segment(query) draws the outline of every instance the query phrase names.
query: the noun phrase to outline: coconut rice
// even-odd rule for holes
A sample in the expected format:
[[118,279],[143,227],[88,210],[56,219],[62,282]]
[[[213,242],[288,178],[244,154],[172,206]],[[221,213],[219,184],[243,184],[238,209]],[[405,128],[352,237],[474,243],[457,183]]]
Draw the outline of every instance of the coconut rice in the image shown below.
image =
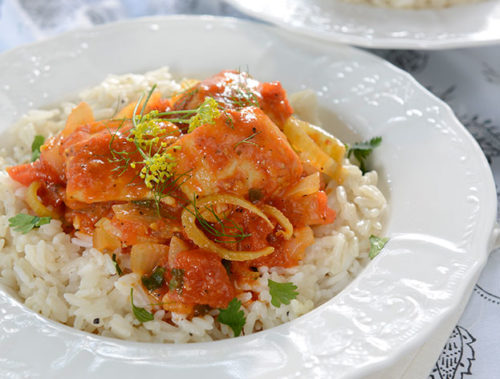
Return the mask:
[[[101,84],[80,94],[77,102],[65,102],[52,109],[30,111],[8,133],[6,146],[0,150],[0,262],[0,284],[11,288],[28,308],[46,317],[90,333],[134,341],[179,343],[208,341],[231,337],[233,333],[229,326],[216,322],[217,309],[201,317],[188,318],[173,313],[171,322],[162,321],[165,310],[155,312],[153,321],[141,323],[134,317],[130,303],[130,287],[134,288],[134,304],[150,310],[149,300],[140,283],[140,277],[132,273],[120,277],[110,256],[92,248],[92,237],[77,232],[72,236],[64,233],[60,221],[54,220],[26,234],[21,234],[10,229],[8,219],[19,213],[28,213],[27,205],[23,201],[26,188],[15,182],[5,172],[6,167],[29,161],[31,153],[31,144],[36,134],[51,136],[63,128],[68,115],[79,100],[89,103],[97,119],[109,118],[122,106],[134,100],[156,83],[165,96],[181,89],[165,67],[142,75],[110,76]],[[293,320],[335,296],[356,276],[367,262],[370,247],[369,235],[380,235],[386,200],[377,186],[377,173],[372,171],[362,175],[360,169],[345,160],[345,180],[341,186],[331,181],[327,187],[329,206],[338,213],[335,223],[315,228],[316,243],[307,249],[304,261],[298,266],[288,269],[259,267],[260,278],[237,297],[243,304],[252,298],[251,290],[259,292],[259,299],[244,309],[246,322],[242,332],[246,335]],[[287,305],[271,306],[268,279],[280,282],[293,282],[298,288],[299,295]]]

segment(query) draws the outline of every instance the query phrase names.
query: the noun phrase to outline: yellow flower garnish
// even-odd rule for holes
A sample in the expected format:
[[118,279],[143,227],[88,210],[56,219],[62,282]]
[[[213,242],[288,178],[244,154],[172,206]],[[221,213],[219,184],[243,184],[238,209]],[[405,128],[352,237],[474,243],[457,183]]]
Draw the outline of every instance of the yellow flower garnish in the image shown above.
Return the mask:
[[215,119],[221,115],[221,113],[218,107],[218,103],[211,97],[207,97],[204,101],[199,107],[197,113],[189,120],[189,124],[188,133],[190,133],[200,126],[206,124],[213,124]]
[[133,142],[137,142],[141,148],[146,149],[159,142],[159,137],[166,134],[167,132],[164,128],[165,124],[165,120],[158,118],[158,111],[154,110],[143,116],[136,116],[136,125],[130,132],[129,141]]
[[164,151],[162,152],[157,152],[152,156],[147,158],[142,162],[144,165],[140,172],[140,176],[144,181],[148,188],[153,188],[153,183],[159,184],[165,182],[165,180],[173,176],[175,165],[176,167],[176,161],[173,155]]

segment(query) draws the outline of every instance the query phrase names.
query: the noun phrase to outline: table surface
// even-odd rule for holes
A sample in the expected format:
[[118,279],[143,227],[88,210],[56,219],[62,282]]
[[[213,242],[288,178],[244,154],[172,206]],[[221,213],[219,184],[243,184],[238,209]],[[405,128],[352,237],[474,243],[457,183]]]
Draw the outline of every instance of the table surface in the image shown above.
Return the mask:
[[[423,85],[451,106],[457,116],[479,143],[490,164],[496,183],[500,183],[500,45],[486,47],[437,51],[393,50],[369,50],[410,73]],[[58,0],[0,0],[0,52],[27,43],[49,37],[74,28],[95,25],[123,19],[154,15],[177,14],[207,14],[249,18],[223,2],[216,0],[145,0],[141,1],[127,0],[76,0],[72,1]],[[492,373],[500,373],[500,343],[500,290],[500,249],[491,252],[487,264],[459,321],[448,340],[429,377],[435,379],[448,379],[469,377],[478,378],[493,378]]]

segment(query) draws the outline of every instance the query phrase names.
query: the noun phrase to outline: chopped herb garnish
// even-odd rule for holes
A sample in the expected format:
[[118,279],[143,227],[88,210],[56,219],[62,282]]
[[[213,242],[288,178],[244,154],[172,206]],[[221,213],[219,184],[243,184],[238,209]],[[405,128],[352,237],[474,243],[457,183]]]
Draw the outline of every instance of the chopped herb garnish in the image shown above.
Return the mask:
[[43,144],[45,140],[45,137],[41,135],[36,135],[31,145],[32,155],[31,161],[33,162],[37,160],[40,156],[40,148]]
[[269,279],[268,282],[269,290],[272,298],[271,303],[274,307],[279,307],[283,304],[288,305],[292,299],[295,299],[298,294],[296,290],[297,286],[290,282],[282,283],[275,282]]
[[[244,239],[251,236],[251,233],[246,233],[241,226],[224,216],[221,218],[216,212],[213,207],[205,207],[205,210],[211,214],[216,221],[215,222],[211,222],[204,218],[196,205],[196,195],[194,195],[192,204],[193,206],[193,211],[188,208],[184,208],[194,216],[202,229],[207,233],[213,237],[215,242],[220,243],[239,243]],[[216,226],[220,228],[219,230]]]
[[34,228],[38,228],[42,225],[47,224],[51,221],[51,217],[44,217],[32,216],[28,214],[19,214],[15,216],[8,219],[9,222],[9,226],[19,233],[26,234]]
[[231,262],[230,260],[222,259],[222,263],[229,277],[231,274]]
[[122,275],[122,271],[116,259],[116,254],[112,254],[112,260],[114,263],[116,270],[117,274],[120,276]]
[[361,171],[365,173],[368,171],[366,167],[366,161],[369,156],[372,152],[375,147],[379,146],[382,141],[382,137],[378,136],[373,138],[368,141],[353,144],[348,150],[347,156],[349,159],[352,153],[359,163]]
[[384,247],[389,240],[389,238],[385,237],[379,237],[372,235],[369,237],[370,243],[370,245],[369,258],[372,259],[377,256]]
[[[139,113],[139,108],[144,96],[140,97],[135,106],[132,117],[133,128],[129,131],[127,140],[134,143],[136,149],[132,151],[120,151],[114,148],[115,137],[119,134],[125,120],[114,132],[110,141],[109,146],[112,157],[109,162],[119,163],[114,170],[120,175],[126,172],[129,167],[140,169],[138,175],[144,182],[147,187],[152,190],[158,213],[160,200],[165,196],[165,187],[170,187],[169,179],[173,177],[177,163],[174,153],[182,147],[175,145],[169,145],[160,139],[170,134],[165,127],[166,123],[171,122],[183,124],[187,124],[188,132],[191,132],[202,125],[215,123],[215,119],[221,115],[218,104],[212,97],[206,97],[203,103],[198,108],[191,110],[177,110],[164,112],[152,111],[145,114],[146,107],[156,87],[155,84],[146,96]],[[137,153],[141,158],[137,161]],[[183,174],[178,177],[186,176]]]
[[255,203],[259,201],[263,198],[263,194],[261,190],[256,188],[250,188],[248,193],[249,199],[250,202]]
[[171,271],[172,277],[169,283],[169,287],[171,290],[175,290],[179,293],[182,293],[183,284],[184,280],[184,271],[183,269],[173,268]]
[[238,142],[234,145],[234,149],[241,144],[245,143],[247,144],[251,144],[256,146],[260,146],[258,144],[252,141],[251,140],[257,136],[257,135],[262,132],[258,131],[260,132],[256,132],[249,136]]
[[157,289],[162,286],[162,285],[164,281],[164,276],[165,270],[164,268],[159,266],[154,270],[150,276],[142,276],[141,280],[144,286],[150,291]]
[[134,315],[141,323],[149,321],[152,321],[154,318],[153,314],[145,309],[144,308],[135,306],[133,300],[133,288],[131,288],[130,295],[130,297],[132,308]]
[[242,329],[245,324],[246,320],[244,312],[240,309],[242,304],[237,298],[233,298],[226,309],[219,309],[220,312],[217,318],[218,322],[222,324],[228,325],[233,331],[235,338],[241,334]]

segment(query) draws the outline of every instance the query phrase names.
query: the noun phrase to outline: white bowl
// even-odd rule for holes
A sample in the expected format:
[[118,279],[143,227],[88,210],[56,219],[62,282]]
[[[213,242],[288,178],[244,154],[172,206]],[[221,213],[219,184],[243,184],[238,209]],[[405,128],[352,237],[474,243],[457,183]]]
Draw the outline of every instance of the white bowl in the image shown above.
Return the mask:
[[374,48],[423,49],[437,49],[469,47],[494,44],[500,42],[500,2],[496,0],[481,0],[475,3],[460,5],[439,9],[395,9],[371,6],[367,4],[346,2],[342,0],[225,0],[241,11],[253,16],[277,24],[289,30],[329,41]]
[[326,129],[341,137],[357,132],[362,139],[377,135],[383,136],[382,146],[375,151],[373,162],[386,186],[390,204],[386,233],[391,239],[382,253],[337,297],[293,322],[257,334],[218,342],[183,345],[133,343],[98,337],[44,319],[19,303],[6,287],[0,287],[0,372],[8,375],[85,378],[112,376],[126,378],[169,376],[194,378],[207,377],[358,377],[393,365],[407,353],[420,347],[448,316],[458,309],[477,277],[487,257],[490,237],[495,218],[496,193],[490,169],[479,147],[446,105],[425,90],[408,75],[376,57],[356,49],[305,39],[267,26],[230,19],[207,17],[165,17],[123,22],[83,31],[75,31],[50,40],[15,49],[0,56],[0,130],[4,130],[29,109],[47,106],[101,81],[110,73],[141,72],[168,64],[174,74],[203,77],[227,68],[248,67],[253,75],[260,80],[280,80],[290,93],[309,87],[318,93]]

